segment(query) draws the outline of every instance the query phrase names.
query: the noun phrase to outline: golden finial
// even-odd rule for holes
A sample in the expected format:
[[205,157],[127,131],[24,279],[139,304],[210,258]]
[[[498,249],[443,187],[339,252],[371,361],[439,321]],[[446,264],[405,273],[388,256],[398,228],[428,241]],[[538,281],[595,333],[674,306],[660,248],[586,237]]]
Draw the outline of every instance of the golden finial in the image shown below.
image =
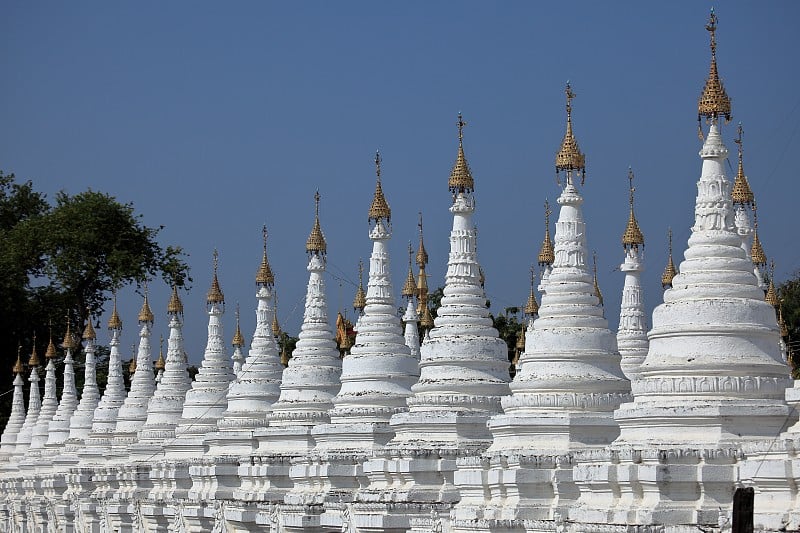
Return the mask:
[[419,220],[418,224],[419,232],[419,245],[418,250],[416,256],[416,263],[420,268],[424,268],[425,265],[427,265],[429,259],[428,254],[424,246],[423,231],[423,219],[422,212],[419,212]]
[[336,333],[335,340],[342,357],[345,355],[352,345],[347,334],[347,324],[341,312],[338,312],[336,322]]
[[232,340],[232,346],[235,347],[241,348],[245,346],[245,341],[240,328],[240,311],[238,302],[237,302],[235,314],[236,320],[236,328],[235,333]]
[[585,161],[585,157],[580,150],[573,133],[571,118],[572,107],[571,102],[576,96],[572,89],[568,80],[565,88],[566,100],[567,124],[566,131],[559,150],[556,156],[555,164],[557,181],[560,186],[559,172],[564,170],[567,174],[567,184],[571,184],[572,180],[572,172],[581,171],[581,185],[584,185],[586,168]]
[[61,346],[66,350],[72,350],[76,348],[76,342],[74,337],[71,331],[71,326],[69,316],[68,314],[66,317],[66,329],[63,341]]
[[734,180],[731,195],[733,204],[749,205],[752,207],[754,203],[754,195],[747,179],[744,173],[743,166],[743,144],[742,140],[743,130],[741,122],[740,122],[737,129],[738,135],[734,141],[738,146],[738,167],[737,174]]
[[158,371],[164,370],[166,365],[164,356],[163,351],[163,346],[164,340],[162,334],[160,337],[160,345],[159,356],[155,364],[155,370]]
[[718,74],[716,59],[716,38],[717,18],[712,8],[706,28],[710,35],[711,62],[709,74],[702,93],[698,103],[698,123],[703,115],[708,120],[713,120],[724,116],[727,122],[731,120],[731,103],[730,99],[726,93]]
[[594,293],[598,300],[601,307],[604,303],[602,294],[599,286],[597,272],[597,256],[596,252],[593,252],[593,273]]
[[434,326],[434,320],[431,313],[430,309],[426,304],[422,307],[422,311],[423,312],[419,313],[420,319],[419,325],[422,330],[431,330]]
[[637,251],[639,246],[644,247],[644,238],[634,214],[634,196],[635,188],[633,185],[634,174],[630,166],[628,170],[629,188],[629,202],[630,206],[629,213],[629,217],[625,231],[622,237],[622,243],[625,250],[633,249]]
[[354,299],[353,303],[353,307],[356,312],[363,312],[363,310],[366,306],[366,295],[363,286],[363,262],[359,259],[359,283]]
[[461,112],[459,112],[457,124],[458,128],[459,142],[457,158],[450,175],[449,180],[449,189],[454,195],[458,193],[469,193],[474,191],[474,180],[464,154],[463,145],[463,128],[468,124],[463,120]]
[[381,159],[379,151],[376,151],[375,159],[376,173],[376,186],[373,200],[368,213],[368,219],[371,223],[373,221],[377,223],[380,220],[385,219],[387,223],[390,222],[391,216],[391,210],[382,190],[381,179]]
[[774,264],[774,260],[770,260],[770,271],[768,289],[765,296],[765,301],[773,307],[778,308],[780,304],[777,293],[774,283],[774,272],[775,268]]
[[518,360],[519,355],[524,352],[525,348],[525,326],[520,324],[520,330],[517,336],[516,345],[517,353],[514,358]]
[[546,200],[544,205],[545,211],[544,210],[545,218],[545,236],[538,255],[538,263],[542,268],[553,264],[555,260],[554,250],[554,246],[550,236],[549,225],[549,218],[552,213],[548,200]]
[[213,274],[212,283],[207,295],[207,305],[224,304],[224,295],[221,289],[218,279],[218,261],[219,255],[216,247],[213,252]]
[[284,341],[281,352],[281,357],[280,361],[282,365],[282,366],[287,367],[289,366],[289,362],[290,358],[288,352],[287,343]]
[[18,345],[17,359],[15,363],[12,368],[12,372],[15,374],[23,374],[24,370],[23,364],[21,358],[21,354],[22,346]]
[[672,233],[671,228],[668,231],[668,262],[662,275],[662,287],[665,289],[672,288],[672,282],[677,273],[675,266],[673,262],[672,251]]
[[257,285],[262,286],[274,286],[274,276],[268,261],[267,254],[267,238],[268,234],[266,226],[265,224],[262,228],[263,244],[263,253],[262,260],[257,272],[255,280]]
[[130,362],[129,365],[128,371],[130,376],[131,376],[135,373],[137,368],[136,353],[136,348],[135,344],[132,344],[131,347],[132,353],[132,357]]
[[33,345],[31,355],[28,362],[28,366],[31,367],[40,366],[40,361],[36,352],[36,335],[34,331],[33,336]]
[[96,340],[96,333],[93,327],[92,322],[91,310],[87,308],[87,323],[85,328],[83,332],[82,338],[85,340]]
[[172,291],[170,299],[168,303],[168,313],[174,315],[183,314],[183,305],[178,293],[177,285],[173,284],[172,287]]
[[53,343],[52,336],[52,320],[49,320],[49,341],[48,346],[45,353],[45,359],[49,360],[57,356],[55,344]]
[[111,316],[109,319],[107,326],[109,330],[122,330],[122,322],[118,313],[117,308],[117,295],[115,290],[113,297],[114,302]]
[[408,272],[406,280],[401,292],[402,296],[403,296],[409,299],[413,298],[417,292],[417,287],[414,275],[412,268],[413,252],[413,247],[409,241],[408,250],[409,257],[408,262]]
[[755,265],[761,268],[766,268],[767,264],[767,259],[758,234],[758,225],[757,206],[754,200],[752,205],[754,221],[753,240],[750,251],[751,259]]
[[274,295],[274,300],[275,302],[274,307],[273,318],[272,322],[271,327],[273,334],[276,338],[280,337],[281,333],[281,329],[279,325],[277,314],[278,314],[277,310],[278,302],[277,290]]
[[319,221],[319,211],[320,195],[317,190],[314,196],[315,202],[315,221],[311,232],[307,240],[306,247],[306,252],[325,255],[327,248],[326,243]]
[[535,268],[531,265],[531,283],[530,292],[528,300],[524,308],[524,313],[528,316],[532,317],[538,314],[539,308],[535,293]]
[[154,321],[154,315],[149,305],[148,296],[148,286],[146,282],[144,285],[144,299],[143,304],[138,316],[138,323],[148,323],[152,324]]

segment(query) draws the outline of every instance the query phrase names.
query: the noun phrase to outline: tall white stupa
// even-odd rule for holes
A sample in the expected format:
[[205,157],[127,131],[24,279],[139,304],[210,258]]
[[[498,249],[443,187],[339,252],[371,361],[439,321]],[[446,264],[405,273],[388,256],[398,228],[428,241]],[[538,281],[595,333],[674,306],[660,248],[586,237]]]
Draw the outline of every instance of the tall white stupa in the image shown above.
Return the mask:
[[39,415],[32,431],[31,444],[24,461],[20,463],[20,468],[27,469],[36,467],[48,438],[49,425],[58,408],[58,401],[56,389],[57,383],[54,360],[57,355],[51,332],[44,358],[47,362],[45,374],[45,390]]
[[405,313],[403,315],[402,320],[404,324],[404,337],[411,354],[418,359],[420,354],[419,321],[419,317],[417,313],[417,308],[416,297],[418,293],[418,289],[412,268],[413,252],[413,248],[409,242],[409,258],[408,273],[401,294],[407,300]]
[[43,455],[50,457],[55,456],[63,450],[64,443],[69,436],[71,419],[78,405],[78,397],[75,379],[73,352],[77,346],[76,340],[71,331],[70,322],[68,318],[66,330],[62,344],[65,353],[64,360],[62,395],[56,412],[48,427],[48,436]]
[[21,345],[18,350],[16,363],[13,366],[12,371],[15,375],[13,383],[14,389],[12,401],[12,407],[8,421],[0,439],[0,462],[4,463],[9,461],[13,455],[17,436],[21,429],[25,421],[26,415],[24,393],[23,389],[24,383],[22,376],[24,369],[21,358]]
[[617,342],[619,352],[622,358],[621,367],[627,378],[632,381],[638,377],[638,370],[647,355],[648,346],[644,298],[644,292],[641,285],[641,275],[643,271],[644,237],[634,213],[634,193],[635,189],[633,185],[634,173],[630,168],[628,172],[629,186],[629,200],[630,206],[628,222],[622,237],[622,243],[625,256],[620,269],[625,275],[622,295]]
[[24,422],[17,436],[15,443],[14,458],[13,462],[16,464],[23,460],[27,451],[31,444],[32,437],[32,433],[39,415],[42,403],[39,387],[39,380],[38,367],[40,363],[39,357],[36,352],[36,337],[34,333],[32,351],[28,363],[30,370],[30,375],[28,381],[31,383],[29,391],[28,405]]

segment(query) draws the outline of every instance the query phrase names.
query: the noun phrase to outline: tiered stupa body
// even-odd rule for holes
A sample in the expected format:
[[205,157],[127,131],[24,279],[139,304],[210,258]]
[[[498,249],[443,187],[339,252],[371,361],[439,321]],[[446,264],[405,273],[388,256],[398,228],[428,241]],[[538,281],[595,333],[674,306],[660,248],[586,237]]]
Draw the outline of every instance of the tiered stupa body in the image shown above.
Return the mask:
[[[391,278],[388,245],[391,235],[391,211],[382,190],[381,181],[380,156],[376,155],[377,184],[369,212],[372,246],[364,312],[360,319],[356,342],[342,362],[341,389],[333,399],[333,408],[330,412],[330,423],[317,426],[312,433],[317,444],[309,460],[300,462],[292,468],[291,475],[297,485],[287,496],[286,503],[305,503],[316,504],[353,501],[358,490],[365,482],[361,462],[383,447],[394,435],[389,423],[391,416],[407,409],[406,400],[411,394],[411,386],[418,378],[418,362],[406,345],[396,308]],[[325,505],[326,515],[322,519],[324,525],[342,527],[341,507]]]
[[127,461],[130,455],[128,447],[138,441],[137,434],[147,419],[148,405],[155,391],[155,383],[153,370],[151,340],[154,316],[149,304],[147,292],[145,292],[144,301],[138,317],[138,323],[140,327],[138,352],[135,361],[135,371],[132,376],[130,390],[123,404],[119,409],[113,444],[114,454],[118,460]]
[[644,300],[644,293],[641,286],[641,273],[644,269],[643,265],[644,237],[634,214],[633,202],[634,198],[633,177],[633,172],[629,169],[630,191],[630,210],[629,217],[622,240],[625,257],[620,269],[625,275],[621,304],[619,327],[617,334],[618,349],[622,358],[621,367],[627,378],[632,381],[638,377],[638,370],[647,355],[648,346]]
[[216,430],[216,424],[225,409],[225,398],[231,382],[235,377],[230,359],[226,353],[221,318],[224,311],[224,296],[221,290],[217,276],[217,253],[215,249],[214,256],[214,271],[212,283],[207,295],[208,325],[208,334],[206,348],[201,366],[186,396],[180,421],[175,429],[176,438],[166,446],[166,457],[171,458],[198,458],[207,450],[204,441],[205,437]]
[[[619,433],[612,412],[622,402],[629,399],[630,385],[622,373],[614,335],[608,327],[587,262],[586,226],[581,209],[583,201],[575,182],[585,174],[585,160],[574,137],[571,120],[571,100],[575,96],[567,84],[567,130],[556,158],[556,171],[566,171],[565,183],[558,199],[560,210],[554,238],[554,261],[546,280],[538,318],[526,334],[526,348],[511,387],[511,395],[502,399],[503,413],[492,418],[488,425],[493,435],[493,443],[482,459],[470,458],[460,463],[456,480],[462,490],[462,499],[455,512],[457,528],[469,529],[476,520],[488,520],[495,524],[510,521],[518,527],[524,520],[553,520],[578,498],[578,489],[572,481],[571,463],[575,451],[607,446]],[[477,480],[497,479],[488,486]],[[484,492],[492,495],[485,501]]]
[[45,390],[39,415],[32,431],[31,444],[24,461],[20,463],[22,469],[31,469],[36,467],[48,438],[49,425],[58,408],[58,402],[56,390],[56,381],[55,365],[53,361],[56,356],[56,349],[51,337],[44,357],[47,362],[45,374]]
[[117,422],[118,413],[126,398],[126,393],[122,369],[122,365],[119,347],[122,328],[122,322],[117,311],[116,300],[115,296],[113,311],[108,323],[108,327],[111,333],[110,350],[108,365],[108,378],[105,390],[95,410],[90,431],[85,440],[85,448],[78,452],[81,462],[87,465],[100,464],[105,463],[110,451]]
[[20,353],[18,353],[17,361],[13,367],[13,371],[15,375],[13,383],[14,389],[12,401],[12,408],[8,421],[0,439],[0,462],[7,462],[13,455],[17,437],[25,421],[26,415],[24,393],[23,389],[24,381],[21,375],[24,370],[21,359]]
[[783,397],[790,378],[780,355],[775,310],[766,303],[734,222],[730,182],[724,172],[728,151],[719,132],[722,118],[730,119],[730,101],[718,77],[715,53],[716,16],[712,13],[707,29],[711,32],[712,58],[710,73],[699,104],[699,116],[705,116],[710,126],[701,151],[702,169],[697,186],[694,223],[681,266],[664,295],[664,303],[654,309],[648,356],[640,368],[640,377],[633,384],[634,401],[622,405],[614,415],[620,426],[620,435],[605,456],[586,457],[587,464],[575,469],[582,485],[581,505],[569,517],[585,522],[715,526],[724,523],[740,475],[736,465],[743,446],[763,441],[765,448],[793,416]]
[[463,150],[463,120],[459,113],[458,122],[459,141],[456,161],[449,177],[449,188],[454,200],[449,210],[453,216],[448,264],[443,297],[432,329],[421,346],[419,382],[412,386],[413,396],[408,399],[409,411],[392,416],[391,425],[397,434],[379,457],[365,464],[364,469],[369,472],[371,484],[360,496],[361,501],[392,501],[398,503],[388,509],[392,519],[409,522],[409,515],[426,516],[441,509],[437,502],[451,504],[459,499],[453,482],[456,458],[481,451],[489,445],[491,436],[486,428],[487,419],[500,410],[500,398],[508,393],[508,372],[507,345],[499,337],[489,316],[476,253],[476,231],[472,218],[475,211],[474,181]]
[[14,461],[16,463],[23,459],[27,451],[31,444],[33,430],[39,415],[42,403],[40,394],[39,385],[40,378],[38,372],[39,358],[36,352],[35,337],[34,335],[32,352],[28,363],[30,370],[29,382],[31,383],[29,392],[28,405],[25,420],[17,436],[14,454],[16,457]]
[[[309,257],[307,268],[309,273],[303,321],[296,346],[282,375],[279,397],[269,414],[268,427],[253,432],[258,445],[249,463],[242,463],[239,470],[242,485],[234,496],[246,502],[252,501],[283,502],[285,494],[293,486],[288,474],[291,460],[308,454],[315,444],[311,436],[312,427],[329,422],[328,412],[332,407],[332,400],[340,386],[341,360],[328,319],[327,303],[323,276],[326,266],[327,247],[319,220],[319,193],[315,194],[316,212],[314,224],[305,246]],[[302,529],[302,509],[300,509],[300,521],[298,527]]]
[[56,412],[49,426],[48,437],[43,455],[54,456],[60,453],[64,449],[64,444],[70,433],[70,421],[78,406],[78,397],[75,381],[73,351],[76,347],[76,341],[73,337],[68,323],[62,346],[65,352],[64,362],[62,395]]

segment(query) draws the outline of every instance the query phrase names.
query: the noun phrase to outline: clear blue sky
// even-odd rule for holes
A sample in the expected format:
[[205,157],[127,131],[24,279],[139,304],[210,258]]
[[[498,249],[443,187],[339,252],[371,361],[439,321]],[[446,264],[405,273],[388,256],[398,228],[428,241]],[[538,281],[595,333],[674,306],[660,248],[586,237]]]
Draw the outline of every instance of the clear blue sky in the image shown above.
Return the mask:
[[[524,303],[529,289],[529,269],[543,237],[542,202],[558,197],[552,163],[564,131],[564,84],[569,78],[577,95],[574,105],[574,129],[589,166],[584,194],[589,246],[596,250],[609,323],[616,328],[623,276],[616,270],[623,257],[620,239],[627,217],[627,167],[636,172],[637,215],[646,238],[645,298],[650,309],[661,301],[660,276],[665,263],[667,226],[675,230],[676,261],[680,259],[693,221],[694,185],[699,175],[696,105],[709,65],[706,2],[518,2],[5,2],[0,9],[0,168],[34,184],[51,198],[57,190],[77,193],[91,187],[133,204],[149,226],[165,225],[160,242],[182,245],[190,254],[194,287],[184,298],[187,347],[192,361],[199,362],[205,343],[205,294],[210,282],[212,248],[220,249],[220,280],[228,302],[225,338],[233,336],[235,302],[242,304],[242,327],[248,340],[254,328],[254,275],[260,259],[262,223],[270,229],[269,253],[280,298],[279,317],[286,330],[298,333],[306,282],[304,243],[313,222],[313,193],[318,187],[322,196],[321,219],[329,250],[328,293],[332,320],[338,308],[350,312],[358,259],[369,255],[367,212],[374,189],[373,151],[382,150],[384,189],[393,210],[392,270],[397,297],[406,272],[408,240],[417,241],[417,211],[424,211],[431,289],[443,284],[451,219],[447,178],[456,154],[456,114],[461,109],[467,122],[464,147],[476,181],[480,257],[494,311]],[[781,280],[800,268],[800,251],[795,240],[798,183],[794,157],[800,151],[798,73],[800,2],[726,2],[717,6],[720,74],[733,101],[734,122],[723,131],[735,165],[735,121],[745,127],[745,167],[760,206],[760,236]],[[130,287],[120,294],[124,347],[136,341],[134,322],[141,300]],[[157,333],[166,332],[167,288],[156,282],[151,289]]]

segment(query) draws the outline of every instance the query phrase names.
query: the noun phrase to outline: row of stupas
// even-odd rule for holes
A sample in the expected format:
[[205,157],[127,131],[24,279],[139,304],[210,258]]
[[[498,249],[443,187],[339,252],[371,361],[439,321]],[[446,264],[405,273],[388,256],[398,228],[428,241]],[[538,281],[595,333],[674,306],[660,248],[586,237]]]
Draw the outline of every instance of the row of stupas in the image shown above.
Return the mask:
[[587,167],[572,127],[573,88],[566,87],[566,131],[554,165],[561,190],[554,236],[550,232],[550,206],[545,204],[545,234],[525,311],[528,318],[512,360],[489,315],[477,253],[475,183],[463,147],[464,120],[458,115],[458,153],[448,181],[453,219],[443,296],[434,318],[428,303],[427,254],[421,237],[400,294],[408,301],[399,317],[390,269],[391,209],[382,189],[380,154],[375,155],[376,189],[368,214],[371,251],[366,289],[360,281],[353,306],[359,311],[355,325],[339,316],[331,327],[324,280],[328,251],[319,217],[319,193],[312,231],[306,242],[308,281],[302,327],[290,359],[279,350],[274,277],[267,256],[267,234],[256,278],[256,328],[246,357],[238,316],[230,355],[223,336],[225,299],[217,274],[216,251],[212,285],[207,295],[208,331],[205,354],[195,380],[189,378],[182,337],[183,305],[175,287],[168,304],[168,350],[153,363],[153,314],[146,294],[138,319],[139,341],[128,392],[125,387],[119,345],[123,325],[115,306],[111,317],[108,383],[101,397],[96,381],[96,334],[89,319],[82,337],[85,375],[79,402],[73,358],[80,348],[69,329],[63,343],[63,393],[56,395],[56,345],[48,344],[42,398],[36,346],[28,362],[30,390],[26,408],[22,357],[17,354],[11,416],[0,441],[0,529],[12,531],[243,531],[439,532],[584,531],[589,532],[770,530],[800,529],[800,425],[797,421],[800,388],[790,380],[774,287],[758,235],[754,196],[744,173],[741,126],[737,137],[739,166],[733,183],[726,176],[722,123],[731,120],[731,103],[717,73],[715,14],[706,25],[711,37],[711,68],[699,104],[699,117],[706,122],[693,225],[683,261],[676,268],[671,253],[663,277],[663,303],[654,310],[648,333],[642,284],[644,237],[634,214],[634,174],[630,171],[630,212],[622,239],[624,284],[618,332],[609,330],[596,277],[591,273],[581,191]]

